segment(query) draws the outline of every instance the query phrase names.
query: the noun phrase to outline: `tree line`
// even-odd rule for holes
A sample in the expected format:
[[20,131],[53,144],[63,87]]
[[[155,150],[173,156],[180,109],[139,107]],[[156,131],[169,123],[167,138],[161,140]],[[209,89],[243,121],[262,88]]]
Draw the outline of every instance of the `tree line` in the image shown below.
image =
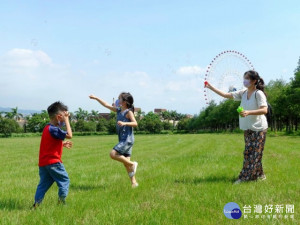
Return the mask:
[[[13,133],[41,133],[44,127],[49,123],[48,111],[44,110],[40,113],[35,113],[28,116],[24,116],[18,112],[18,107],[11,109],[11,112],[0,112],[0,134],[6,137],[11,135]],[[93,110],[90,112],[81,108],[76,111],[70,113],[71,126],[73,131],[81,133],[86,132],[101,132],[111,134],[116,133],[116,112],[110,112],[108,118],[104,118],[98,111]],[[136,119],[139,125],[135,130],[141,133],[160,133],[164,131],[176,130],[176,122],[187,116],[173,111],[167,111],[157,114],[152,112],[146,113],[139,111],[136,114]],[[18,126],[22,119],[24,122],[23,127]]]

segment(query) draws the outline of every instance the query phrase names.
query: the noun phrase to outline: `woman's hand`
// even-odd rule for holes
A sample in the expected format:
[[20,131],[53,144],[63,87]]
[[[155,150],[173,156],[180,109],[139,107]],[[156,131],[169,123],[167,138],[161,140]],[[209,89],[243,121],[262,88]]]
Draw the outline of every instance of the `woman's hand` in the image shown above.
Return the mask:
[[266,114],[268,109],[267,106],[261,106],[259,109],[255,110],[246,110],[241,112],[240,114],[243,118],[244,117],[251,115],[262,115]]
[[233,99],[233,97],[232,93],[226,93],[221,90],[218,89],[214,87],[207,81],[204,82],[205,88],[207,88],[211,90],[217,94],[225,98]]
[[212,85],[207,81],[206,80],[204,84],[205,84],[204,88],[205,87],[209,89],[212,89]]
[[250,115],[250,112],[246,110],[243,111],[239,114],[243,117],[247,117],[246,116]]

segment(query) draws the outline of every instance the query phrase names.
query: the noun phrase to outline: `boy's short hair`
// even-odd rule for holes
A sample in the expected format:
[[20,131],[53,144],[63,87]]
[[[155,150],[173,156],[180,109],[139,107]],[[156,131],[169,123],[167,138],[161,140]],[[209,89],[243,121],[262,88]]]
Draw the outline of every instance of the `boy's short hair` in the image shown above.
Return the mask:
[[68,111],[68,107],[61,102],[60,101],[56,101],[58,102],[55,102],[49,106],[47,110],[48,112],[49,117],[52,118],[60,112],[58,111]]

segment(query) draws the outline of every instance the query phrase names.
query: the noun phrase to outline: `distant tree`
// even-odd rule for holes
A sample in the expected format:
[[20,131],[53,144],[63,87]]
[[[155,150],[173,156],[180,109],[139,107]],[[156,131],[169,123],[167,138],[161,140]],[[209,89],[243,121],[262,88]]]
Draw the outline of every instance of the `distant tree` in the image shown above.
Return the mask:
[[169,112],[169,117],[172,121],[173,119],[173,129],[175,129],[176,122],[185,117],[186,117],[186,115],[178,113],[176,110],[173,110]]
[[117,113],[113,111],[111,111],[110,114],[110,119],[112,119],[116,120],[117,116]]
[[11,112],[5,112],[5,118],[12,119],[14,118],[14,114]]
[[163,130],[171,130],[172,128],[172,124],[171,123],[167,121],[164,121],[162,122]]
[[102,132],[109,130],[107,129],[108,123],[108,121],[106,119],[102,118],[100,118],[97,124],[97,128],[96,126],[97,131]]
[[300,72],[300,56],[298,62],[296,69],[294,71],[295,74],[299,72]]
[[88,111],[86,111],[81,108],[79,108],[78,111],[76,111],[74,112],[75,116],[76,119],[79,120],[85,120],[87,119],[89,114],[88,115]]
[[271,129],[272,130],[276,131],[278,130],[283,131],[285,122],[288,115],[288,110],[287,112],[289,102],[286,94],[289,84],[288,84],[283,80],[271,80],[266,87],[267,99],[267,100],[272,107],[272,120],[270,124],[268,124]]
[[149,112],[149,113],[145,115],[143,119],[139,122],[139,130],[142,130],[147,131],[151,133],[160,133],[163,128],[163,125],[159,117],[159,115],[152,113],[154,112]]
[[186,117],[184,118],[183,118],[178,122],[177,126],[177,130],[188,130],[188,127],[189,121],[192,120]]
[[27,130],[31,132],[42,132],[47,123],[49,123],[49,118],[48,114],[45,110],[41,112],[43,113],[34,113],[32,116],[28,117],[27,116],[26,130]]
[[23,118],[23,115],[22,114],[18,112],[18,107],[14,108],[11,108],[13,116],[13,120],[14,118],[17,122],[18,121]]
[[300,67],[299,69],[300,63],[300,59],[299,59],[297,71],[294,75],[295,76],[291,79],[291,83],[290,92],[287,93],[289,101],[290,101],[290,107],[289,109],[291,121],[290,121],[292,130],[298,131],[298,125],[300,118]]
[[91,113],[88,114],[88,120],[93,121],[95,121],[99,119],[99,112],[94,110],[92,110]]
[[115,134],[116,132],[116,119],[114,118],[109,119],[107,122],[107,126],[106,124],[107,129],[110,134]]
[[160,113],[160,117],[165,121],[165,120],[169,122],[170,118],[171,120],[171,115],[169,111],[165,111]]
[[21,129],[17,122],[14,120],[13,119],[1,118],[0,121],[0,133],[4,135],[4,137],[8,137],[12,135],[12,133],[16,133],[21,132]]
[[15,121],[19,121],[22,117],[23,119],[23,115],[18,112],[18,107],[14,108],[11,108],[11,110],[12,111],[3,113],[5,114],[5,118],[12,119],[17,120]]
[[89,122],[84,121],[84,131],[89,132],[96,132],[97,123],[93,121],[87,121]]
[[83,132],[84,130],[84,120],[83,119],[79,119],[75,124],[75,128],[76,132]]

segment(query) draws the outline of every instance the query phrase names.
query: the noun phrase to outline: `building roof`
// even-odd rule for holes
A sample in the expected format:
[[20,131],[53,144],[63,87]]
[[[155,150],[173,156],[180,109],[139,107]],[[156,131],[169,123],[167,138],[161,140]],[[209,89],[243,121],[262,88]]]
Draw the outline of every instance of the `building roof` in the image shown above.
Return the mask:
[[155,111],[153,112],[158,113],[168,111],[165,109],[157,108],[153,110]]

